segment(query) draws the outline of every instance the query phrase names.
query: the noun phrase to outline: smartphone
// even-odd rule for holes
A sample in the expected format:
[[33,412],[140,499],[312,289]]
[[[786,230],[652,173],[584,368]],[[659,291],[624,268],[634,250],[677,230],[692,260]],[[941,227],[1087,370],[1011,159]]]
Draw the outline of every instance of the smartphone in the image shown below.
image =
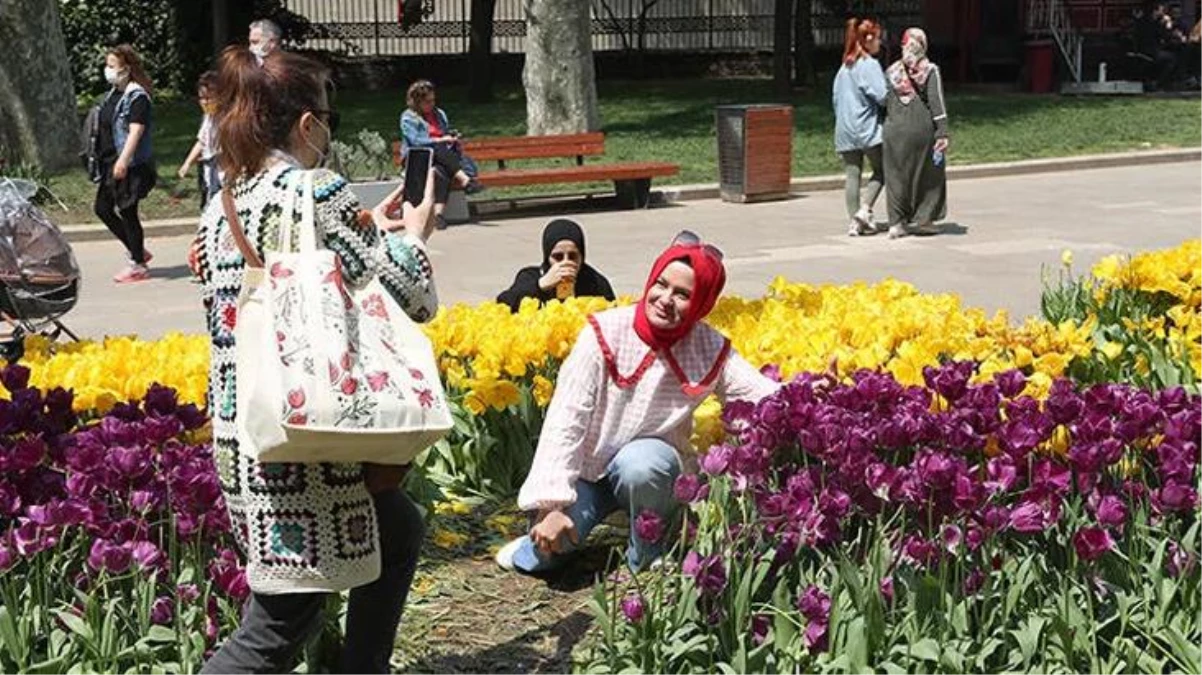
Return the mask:
[[430,148],[411,148],[407,154],[405,170],[403,197],[405,201],[413,205],[418,205],[423,201],[427,177],[432,168],[433,152]]

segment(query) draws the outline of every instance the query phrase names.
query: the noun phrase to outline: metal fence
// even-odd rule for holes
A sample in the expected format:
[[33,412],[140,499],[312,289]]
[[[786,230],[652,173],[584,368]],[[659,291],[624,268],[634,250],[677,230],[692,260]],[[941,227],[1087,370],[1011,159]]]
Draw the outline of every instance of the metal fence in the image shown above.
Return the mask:
[[[640,48],[658,52],[755,52],[772,50],[774,0],[590,0],[594,51],[630,50]],[[284,0],[287,8],[310,19],[315,37],[307,43],[313,47],[370,56],[458,54],[469,51],[470,0],[425,0],[431,14],[418,26],[406,30],[399,24],[396,0]],[[497,53],[523,53],[526,28],[523,0],[498,0],[495,9],[493,51]],[[869,11],[885,20],[887,26],[908,24],[921,19],[921,0],[870,0],[852,3],[852,10]],[[843,15],[816,1],[813,10],[814,39],[818,46],[841,45]]]

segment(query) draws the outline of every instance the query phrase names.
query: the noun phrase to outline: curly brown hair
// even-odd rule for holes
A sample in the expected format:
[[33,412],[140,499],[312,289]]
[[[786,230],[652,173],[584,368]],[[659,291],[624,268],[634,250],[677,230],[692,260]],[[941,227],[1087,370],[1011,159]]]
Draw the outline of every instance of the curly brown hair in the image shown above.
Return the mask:
[[435,87],[431,81],[425,79],[421,79],[412,83],[408,88],[406,98],[409,109],[417,113],[421,113],[421,103],[427,96],[435,92]]

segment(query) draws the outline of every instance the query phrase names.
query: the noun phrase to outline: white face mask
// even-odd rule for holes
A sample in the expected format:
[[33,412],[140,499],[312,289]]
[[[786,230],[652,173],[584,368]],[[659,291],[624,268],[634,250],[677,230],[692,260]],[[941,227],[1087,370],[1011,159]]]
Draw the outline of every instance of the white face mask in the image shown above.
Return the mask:
[[323,151],[306,137],[304,139],[307,146],[317,154],[317,160],[314,166],[308,168],[315,168],[324,167],[328,159],[328,155],[332,139],[332,134],[328,126],[314,115],[314,122],[326,131],[326,149]]
[[107,82],[112,85],[118,85],[126,78],[126,69],[118,69],[107,66],[104,69],[104,77]]

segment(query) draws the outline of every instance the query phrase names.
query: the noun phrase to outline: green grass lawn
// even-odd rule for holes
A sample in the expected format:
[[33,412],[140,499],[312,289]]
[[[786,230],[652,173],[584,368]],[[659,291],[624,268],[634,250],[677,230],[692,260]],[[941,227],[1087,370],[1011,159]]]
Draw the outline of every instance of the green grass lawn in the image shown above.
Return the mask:
[[[1202,105],[1199,99],[1079,98],[951,91],[947,94],[953,145],[949,157],[952,163],[963,164],[1153,148],[1196,147],[1202,143],[1199,121]],[[777,102],[765,80],[694,80],[690,81],[601,82],[598,86],[603,130],[607,133],[606,160],[659,160],[680,163],[680,175],[656,184],[704,183],[717,181],[717,154],[714,127],[714,107],[719,104]],[[161,183],[142,206],[146,218],[193,216],[197,206],[194,177],[179,182],[174,174],[190,148],[201,117],[196,105],[188,101],[162,103],[156,110],[155,148]],[[796,92],[788,103],[795,105],[794,176],[835,173],[841,170],[833,150],[833,121],[828,86],[812,92]],[[525,130],[525,101],[520,87],[501,90],[495,103],[484,105],[467,104],[465,90],[452,88],[440,91],[440,105],[446,109],[455,127],[466,136],[522,135]],[[404,94],[399,87],[395,93],[340,91],[336,103],[343,116],[338,138],[346,140],[365,128],[394,139]],[[71,213],[53,212],[60,224],[95,221],[91,208],[93,189],[81,170],[54,176],[52,191],[67,203]],[[482,195],[495,197],[514,193],[495,190]],[[184,189],[180,198],[171,197],[178,183]],[[550,193],[555,186],[537,186],[538,193]]]

